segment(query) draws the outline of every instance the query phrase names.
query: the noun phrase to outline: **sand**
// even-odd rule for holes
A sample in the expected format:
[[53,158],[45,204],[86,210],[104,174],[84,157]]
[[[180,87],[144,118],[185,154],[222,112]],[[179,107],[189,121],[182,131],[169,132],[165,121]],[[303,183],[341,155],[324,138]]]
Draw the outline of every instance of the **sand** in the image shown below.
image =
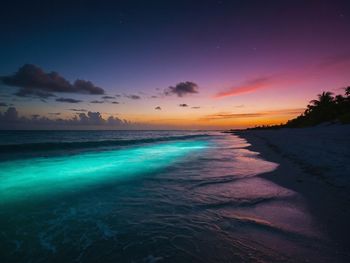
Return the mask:
[[349,225],[350,221],[350,125],[331,125],[308,128],[269,130],[260,130],[238,131],[233,133],[245,139],[251,144],[250,149],[260,153],[261,157],[266,160],[275,162],[281,165],[275,171],[263,174],[262,176],[286,188],[296,191],[304,197],[311,213],[317,220],[318,227],[333,241],[337,248],[337,252],[350,262],[350,229]]

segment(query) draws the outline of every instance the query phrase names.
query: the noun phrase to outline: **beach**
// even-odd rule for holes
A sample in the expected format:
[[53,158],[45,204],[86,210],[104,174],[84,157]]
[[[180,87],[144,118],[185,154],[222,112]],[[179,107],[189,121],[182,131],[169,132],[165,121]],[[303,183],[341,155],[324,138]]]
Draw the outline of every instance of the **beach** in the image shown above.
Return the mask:
[[0,263],[307,263],[350,263],[350,0],[286,1],[223,1],[33,1],[2,1],[0,25],[4,39],[0,44]]
[[350,231],[348,225],[350,218],[350,195],[349,191],[350,183],[350,142],[349,138],[350,132],[350,125],[328,125],[316,127],[294,129],[258,130],[235,131],[234,134],[246,139],[251,145],[247,148],[260,153],[260,157],[269,161],[278,163],[279,167],[274,171],[260,175],[270,180],[281,186],[292,190],[300,194],[304,199],[313,217],[317,219],[317,224],[319,228],[331,238],[337,246],[338,253],[343,255],[345,259],[349,259],[349,254],[345,251],[349,251],[350,246],[349,239]]

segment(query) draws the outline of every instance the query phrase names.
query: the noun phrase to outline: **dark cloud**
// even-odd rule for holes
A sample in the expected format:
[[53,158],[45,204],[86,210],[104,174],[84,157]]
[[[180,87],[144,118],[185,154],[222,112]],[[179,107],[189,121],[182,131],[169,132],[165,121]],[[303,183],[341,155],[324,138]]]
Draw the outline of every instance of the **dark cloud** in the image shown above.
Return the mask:
[[0,119],[2,122],[6,122],[11,123],[15,122],[20,119],[17,111],[15,107],[9,107],[4,113],[0,113]]
[[195,106],[190,108],[194,109],[200,109],[200,107],[198,106]]
[[190,105],[186,104],[179,104],[180,107],[188,107]]
[[6,103],[0,102],[0,107],[4,107],[8,106]]
[[32,64],[24,64],[18,71],[12,75],[0,77],[0,81],[8,86],[20,87],[19,91],[15,93],[16,96],[25,97],[33,97],[48,98],[54,96],[54,93],[72,93],[91,94],[95,95],[104,94],[104,90],[101,88],[94,85],[91,81],[87,81],[78,79],[73,83],[71,83],[63,77],[56,72],[52,72],[48,73],[44,72],[44,70],[37,66]]
[[130,99],[137,100],[142,98],[138,95],[130,94],[132,95],[125,95],[125,97]]
[[158,96],[154,95],[152,96],[150,97],[152,98],[158,98]]
[[70,98],[60,98],[56,99],[57,102],[72,103],[79,103],[83,101],[79,100],[78,100]]
[[117,101],[113,101],[112,104],[119,104],[119,102]]
[[[63,119],[59,118],[55,119],[50,119],[46,117],[35,114],[30,117],[20,117],[15,107],[10,107],[3,113],[0,112],[0,121],[3,125],[2,124],[1,128],[14,128],[18,129],[29,128],[49,128],[56,127],[67,128],[71,127],[74,128],[84,127],[89,126],[87,127],[116,128],[129,128],[136,124],[130,122],[113,116],[109,116],[108,118],[104,119],[99,112],[94,112],[80,113],[76,116],[70,119]],[[57,112],[55,115],[59,115]]]
[[87,112],[87,110],[85,109],[81,109],[71,108],[73,109],[68,109],[68,110],[76,112]]
[[55,113],[49,113],[47,114],[52,115],[57,116],[62,114],[58,112],[57,112],[53,112]]
[[162,107],[159,106],[155,107],[155,110],[161,110],[161,108]]
[[85,124],[92,125],[90,124],[98,125],[103,123],[104,121],[104,120],[99,112],[90,112],[90,110],[87,114],[83,113],[78,114],[81,123],[87,125]]
[[115,97],[123,97],[119,94],[116,94]]
[[103,96],[102,99],[115,99],[115,96]]
[[55,97],[55,95],[51,93],[43,91],[28,89],[22,88],[17,92],[13,94],[19,97],[31,97],[35,98],[37,97],[42,99],[46,99],[51,97]]
[[109,116],[106,121],[107,125],[113,126],[117,126],[130,124],[131,123],[125,120],[123,120],[117,117]]
[[[90,81],[87,81],[78,79],[74,82],[73,86],[78,92],[75,93],[91,94],[95,95],[104,94],[105,91],[101,88],[96,86]],[[75,92],[73,89],[71,92]]]
[[99,104],[103,104],[104,102],[105,101],[94,100],[92,101],[90,101],[90,103]]
[[167,88],[164,92],[165,95],[172,95],[174,94],[178,96],[179,97],[183,97],[187,95],[192,94],[198,93],[198,86],[196,83],[188,81],[184,82],[182,82],[178,83],[175,87],[171,86]]

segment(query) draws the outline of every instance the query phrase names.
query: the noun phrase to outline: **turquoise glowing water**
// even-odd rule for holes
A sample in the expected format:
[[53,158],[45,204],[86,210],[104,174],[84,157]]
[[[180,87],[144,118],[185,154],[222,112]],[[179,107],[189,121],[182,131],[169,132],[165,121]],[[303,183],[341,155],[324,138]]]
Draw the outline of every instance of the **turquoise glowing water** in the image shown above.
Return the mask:
[[0,164],[0,202],[4,203],[24,199],[31,199],[39,195],[49,195],[66,192],[77,191],[89,186],[96,186],[111,181],[149,173],[153,172],[161,168],[169,166],[180,158],[183,158],[192,152],[206,148],[209,143],[202,141],[191,141],[189,142],[177,142],[158,144],[150,146],[134,147],[134,148],[87,153],[58,157],[38,158],[4,162]]
[[338,262],[333,243],[322,236],[302,199],[298,194],[261,177],[262,173],[274,171],[278,164],[261,159],[258,154],[247,149],[248,143],[236,136],[215,132],[157,131],[30,131],[26,132],[0,132],[0,263],[47,262],[53,263],[72,262],[90,263],[101,262],[253,262],[267,263],[284,262]]

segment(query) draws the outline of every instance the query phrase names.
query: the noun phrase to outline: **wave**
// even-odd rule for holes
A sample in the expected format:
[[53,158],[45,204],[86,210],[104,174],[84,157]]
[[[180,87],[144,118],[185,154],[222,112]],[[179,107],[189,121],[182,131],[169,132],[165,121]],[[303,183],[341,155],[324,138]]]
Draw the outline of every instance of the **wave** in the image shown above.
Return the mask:
[[90,141],[68,142],[52,142],[34,143],[14,144],[0,145],[0,153],[26,152],[41,151],[69,150],[82,149],[102,147],[125,146],[132,145],[152,143],[168,141],[179,140],[185,140],[209,136],[206,134],[199,134],[195,135],[171,136],[151,138],[136,139],[108,140]]

